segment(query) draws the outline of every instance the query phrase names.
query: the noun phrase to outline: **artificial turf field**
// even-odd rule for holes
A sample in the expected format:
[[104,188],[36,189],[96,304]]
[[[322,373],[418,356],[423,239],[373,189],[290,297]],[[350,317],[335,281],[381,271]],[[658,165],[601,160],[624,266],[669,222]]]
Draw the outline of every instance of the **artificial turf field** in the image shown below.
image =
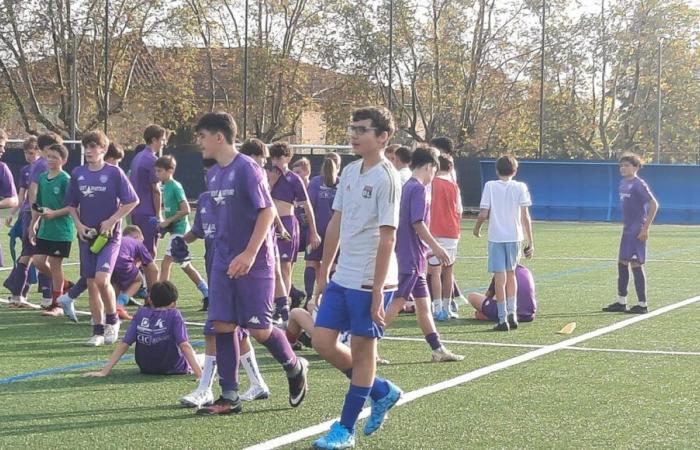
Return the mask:
[[[539,310],[535,321],[509,333],[492,332],[490,323],[475,321],[470,308],[460,304],[460,318],[437,326],[449,349],[467,356],[463,362],[434,364],[412,316],[401,315],[379,346],[380,354],[392,364],[380,367],[378,373],[390,379],[408,393],[544,348],[548,353],[428,395],[408,394],[413,400],[393,409],[383,429],[372,437],[357,436],[358,449],[425,448],[700,448],[700,345],[696,325],[700,316],[700,302],[694,302],[562,349],[546,347],[637,316],[603,313],[599,309],[616,298],[616,260],[619,224],[535,222],[536,249],[535,259],[525,262],[535,276]],[[308,397],[297,410],[287,404],[287,383],[279,366],[260,345],[255,345],[261,370],[272,391],[271,399],[246,404],[240,416],[199,417],[177,405],[179,397],[197,387],[192,376],[140,376],[131,356],[126,356],[107,379],[83,379],[82,372],[99,369],[112,350],[111,346],[88,348],[83,345],[92,333],[86,315],[78,326],[62,318],[46,318],[32,310],[10,310],[0,304],[0,436],[0,448],[244,448],[337,418],[349,382],[309,349],[299,352],[311,362]],[[657,225],[651,228],[647,267],[649,304],[651,311],[700,295],[698,227]],[[471,236],[472,221],[465,220],[456,275],[465,292],[484,289],[490,279],[486,271],[486,240]],[[173,277],[182,297],[178,304],[187,321],[204,322],[199,293],[177,268]],[[202,350],[201,326],[189,326],[190,338]],[[283,448],[308,448],[315,436],[287,443]],[[573,335],[556,334],[568,322],[578,323]],[[70,279],[77,278],[77,265],[65,268]],[[296,286],[301,287],[302,265],[295,269]],[[86,294],[78,300],[78,309],[87,310]],[[194,256],[202,256],[202,244],[192,246]],[[631,282],[629,301],[633,305],[636,296]],[[241,389],[247,389],[247,380],[241,372]],[[195,263],[203,272],[202,260]],[[3,242],[7,262],[7,242]]]

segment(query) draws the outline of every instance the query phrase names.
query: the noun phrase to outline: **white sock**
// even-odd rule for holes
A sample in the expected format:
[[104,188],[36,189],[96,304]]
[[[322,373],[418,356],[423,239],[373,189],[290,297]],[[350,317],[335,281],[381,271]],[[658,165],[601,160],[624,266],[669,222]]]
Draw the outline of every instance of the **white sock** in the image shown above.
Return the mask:
[[442,299],[436,299],[434,300],[433,301],[433,312],[436,313],[441,311],[442,309]]
[[639,302],[639,306],[643,307],[647,307],[647,302]]
[[450,307],[451,299],[449,298],[446,298],[442,299],[442,309],[446,311],[450,311]]
[[251,387],[255,386],[259,386],[265,388],[267,387],[258,368],[257,361],[255,357],[255,353],[252,345],[249,352],[245,354],[240,356],[240,361],[244,368],[249,379]]
[[202,376],[199,383],[198,390],[211,390],[214,378],[214,374],[216,373],[216,356],[209,355],[205,355],[203,368],[202,371]]
[[626,296],[618,296],[617,304],[618,303],[625,305],[627,304],[627,300]]

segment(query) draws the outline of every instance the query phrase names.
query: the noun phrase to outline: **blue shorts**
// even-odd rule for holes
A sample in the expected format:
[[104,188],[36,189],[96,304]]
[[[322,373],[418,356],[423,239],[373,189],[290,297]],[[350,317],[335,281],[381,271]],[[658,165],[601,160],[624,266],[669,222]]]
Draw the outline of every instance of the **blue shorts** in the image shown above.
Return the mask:
[[494,242],[488,241],[488,272],[494,273],[501,272],[514,271],[518,263],[520,246],[518,242]]
[[[372,292],[345,288],[332,281],[327,286],[323,294],[321,304],[315,322],[315,327],[322,327],[340,331],[350,331],[353,336],[361,336],[375,338],[383,337],[383,328],[379,326],[373,321],[370,311],[372,300]],[[389,304],[393,298],[394,292],[385,292],[384,297],[385,306]]]

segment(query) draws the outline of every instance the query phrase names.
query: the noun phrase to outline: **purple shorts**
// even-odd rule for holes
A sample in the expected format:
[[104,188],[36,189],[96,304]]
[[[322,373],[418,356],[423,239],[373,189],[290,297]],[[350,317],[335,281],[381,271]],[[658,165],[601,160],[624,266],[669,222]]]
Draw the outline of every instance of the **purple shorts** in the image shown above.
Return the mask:
[[407,300],[412,297],[413,299],[430,298],[429,292],[425,276],[417,273],[413,273],[409,274],[399,274],[399,282],[398,289],[395,295],[395,298],[402,298]]
[[112,273],[118,256],[121,239],[121,234],[110,239],[99,254],[95,254],[90,251],[90,243],[79,241],[80,259],[80,276],[89,279],[94,279],[97,272],[103,272]]
[[132,271],[126,272],[115,271],[112,273],[111,280],[112,284],[116,285],[121,291],[127,290],[137,279],[140,280],[140,272],[138,268],[134,267]]
[[144,215],[138,214],[130,216],[131,224],[139,227],[144,237],[143,243],[153,257],[155,258],[156,254],[157,244],[158,239],[157,226],[154,215]]
[[277,244],[280,256],[280,262],[296,262],[299,250],[300,234],[299,224],[296,216],[292,215],[290,216],[286,216],[280,217],[282,223],[284,227],[291,236],[291,240],[277,239]]
[[644,264],[646,259],[646,242],[638,239],[636,234],[623,234],[621,239],[619,253],[619,261],[635,262],[640,264]]
[[316,249],[309,251],[311,252],[307,251],[305,254],[305,258],[303,258],[307,261],[316,261],[320,262],[322,259],[323,251],[323,247],[325,240],[325,239],[322,235],[320,244]]
[[238,279],[230,279],[225,270],[214,267],[210,275],[209,286],[209,300],[208,319],[212,321],[218,321],[237,324],[244,328],[266,329],[270,327],[272,322],[274,290],[275,282],[274,277],[252,277],[248,275]]
[[[214,328],[213,321],[209,320],[206,320],[203,331],[204,336],[215,336],[216,332]],[[249,332],[245,329],[239,326],[236,331],[236,337],[239,341],[249,337]]]
[[[498,310],[495,298],[487,297],[482,304],[481,313],[485,315],[490,320],[494,322],[498,322]],[[534,319],[534,315],[524,315],[518,314],[518,322],[532,322]]]

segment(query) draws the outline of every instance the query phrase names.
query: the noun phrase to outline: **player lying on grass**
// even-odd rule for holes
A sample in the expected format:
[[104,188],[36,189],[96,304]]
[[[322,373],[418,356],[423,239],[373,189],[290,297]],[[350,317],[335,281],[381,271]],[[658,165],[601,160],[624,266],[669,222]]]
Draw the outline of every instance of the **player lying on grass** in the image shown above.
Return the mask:
[[104,377],[108,375],[123,355],[127,352],[131,345],[135,344],[135,359],[141,373],[145,374],[164,375],[185,374],[194,373],[197,378],[201,378],[202,372],[194,351],[188,339],[187,329],[181,314],[177,308],[178,290],[170,281],[156,283],[152,286],[150,296],[152,307],[142,307],[135,315],[122,341],[116,347],[106,365],[100,371],[84,373],[85,377]]
[[[534,280],[530,271],[525,267],[521,265],[517,265],[515,272],[517,283],[517,291],[515,308],[518,320],[518,322],[530,322],[534,320],[537,309],[537,305]],[[498,311],[494,295],[495,278],[494,276],[488,289],[484,294],[473,292],[468,294],[468,303],[476,310],[474,316],[477,320],[489,320],[494,322],[498,322]]]

